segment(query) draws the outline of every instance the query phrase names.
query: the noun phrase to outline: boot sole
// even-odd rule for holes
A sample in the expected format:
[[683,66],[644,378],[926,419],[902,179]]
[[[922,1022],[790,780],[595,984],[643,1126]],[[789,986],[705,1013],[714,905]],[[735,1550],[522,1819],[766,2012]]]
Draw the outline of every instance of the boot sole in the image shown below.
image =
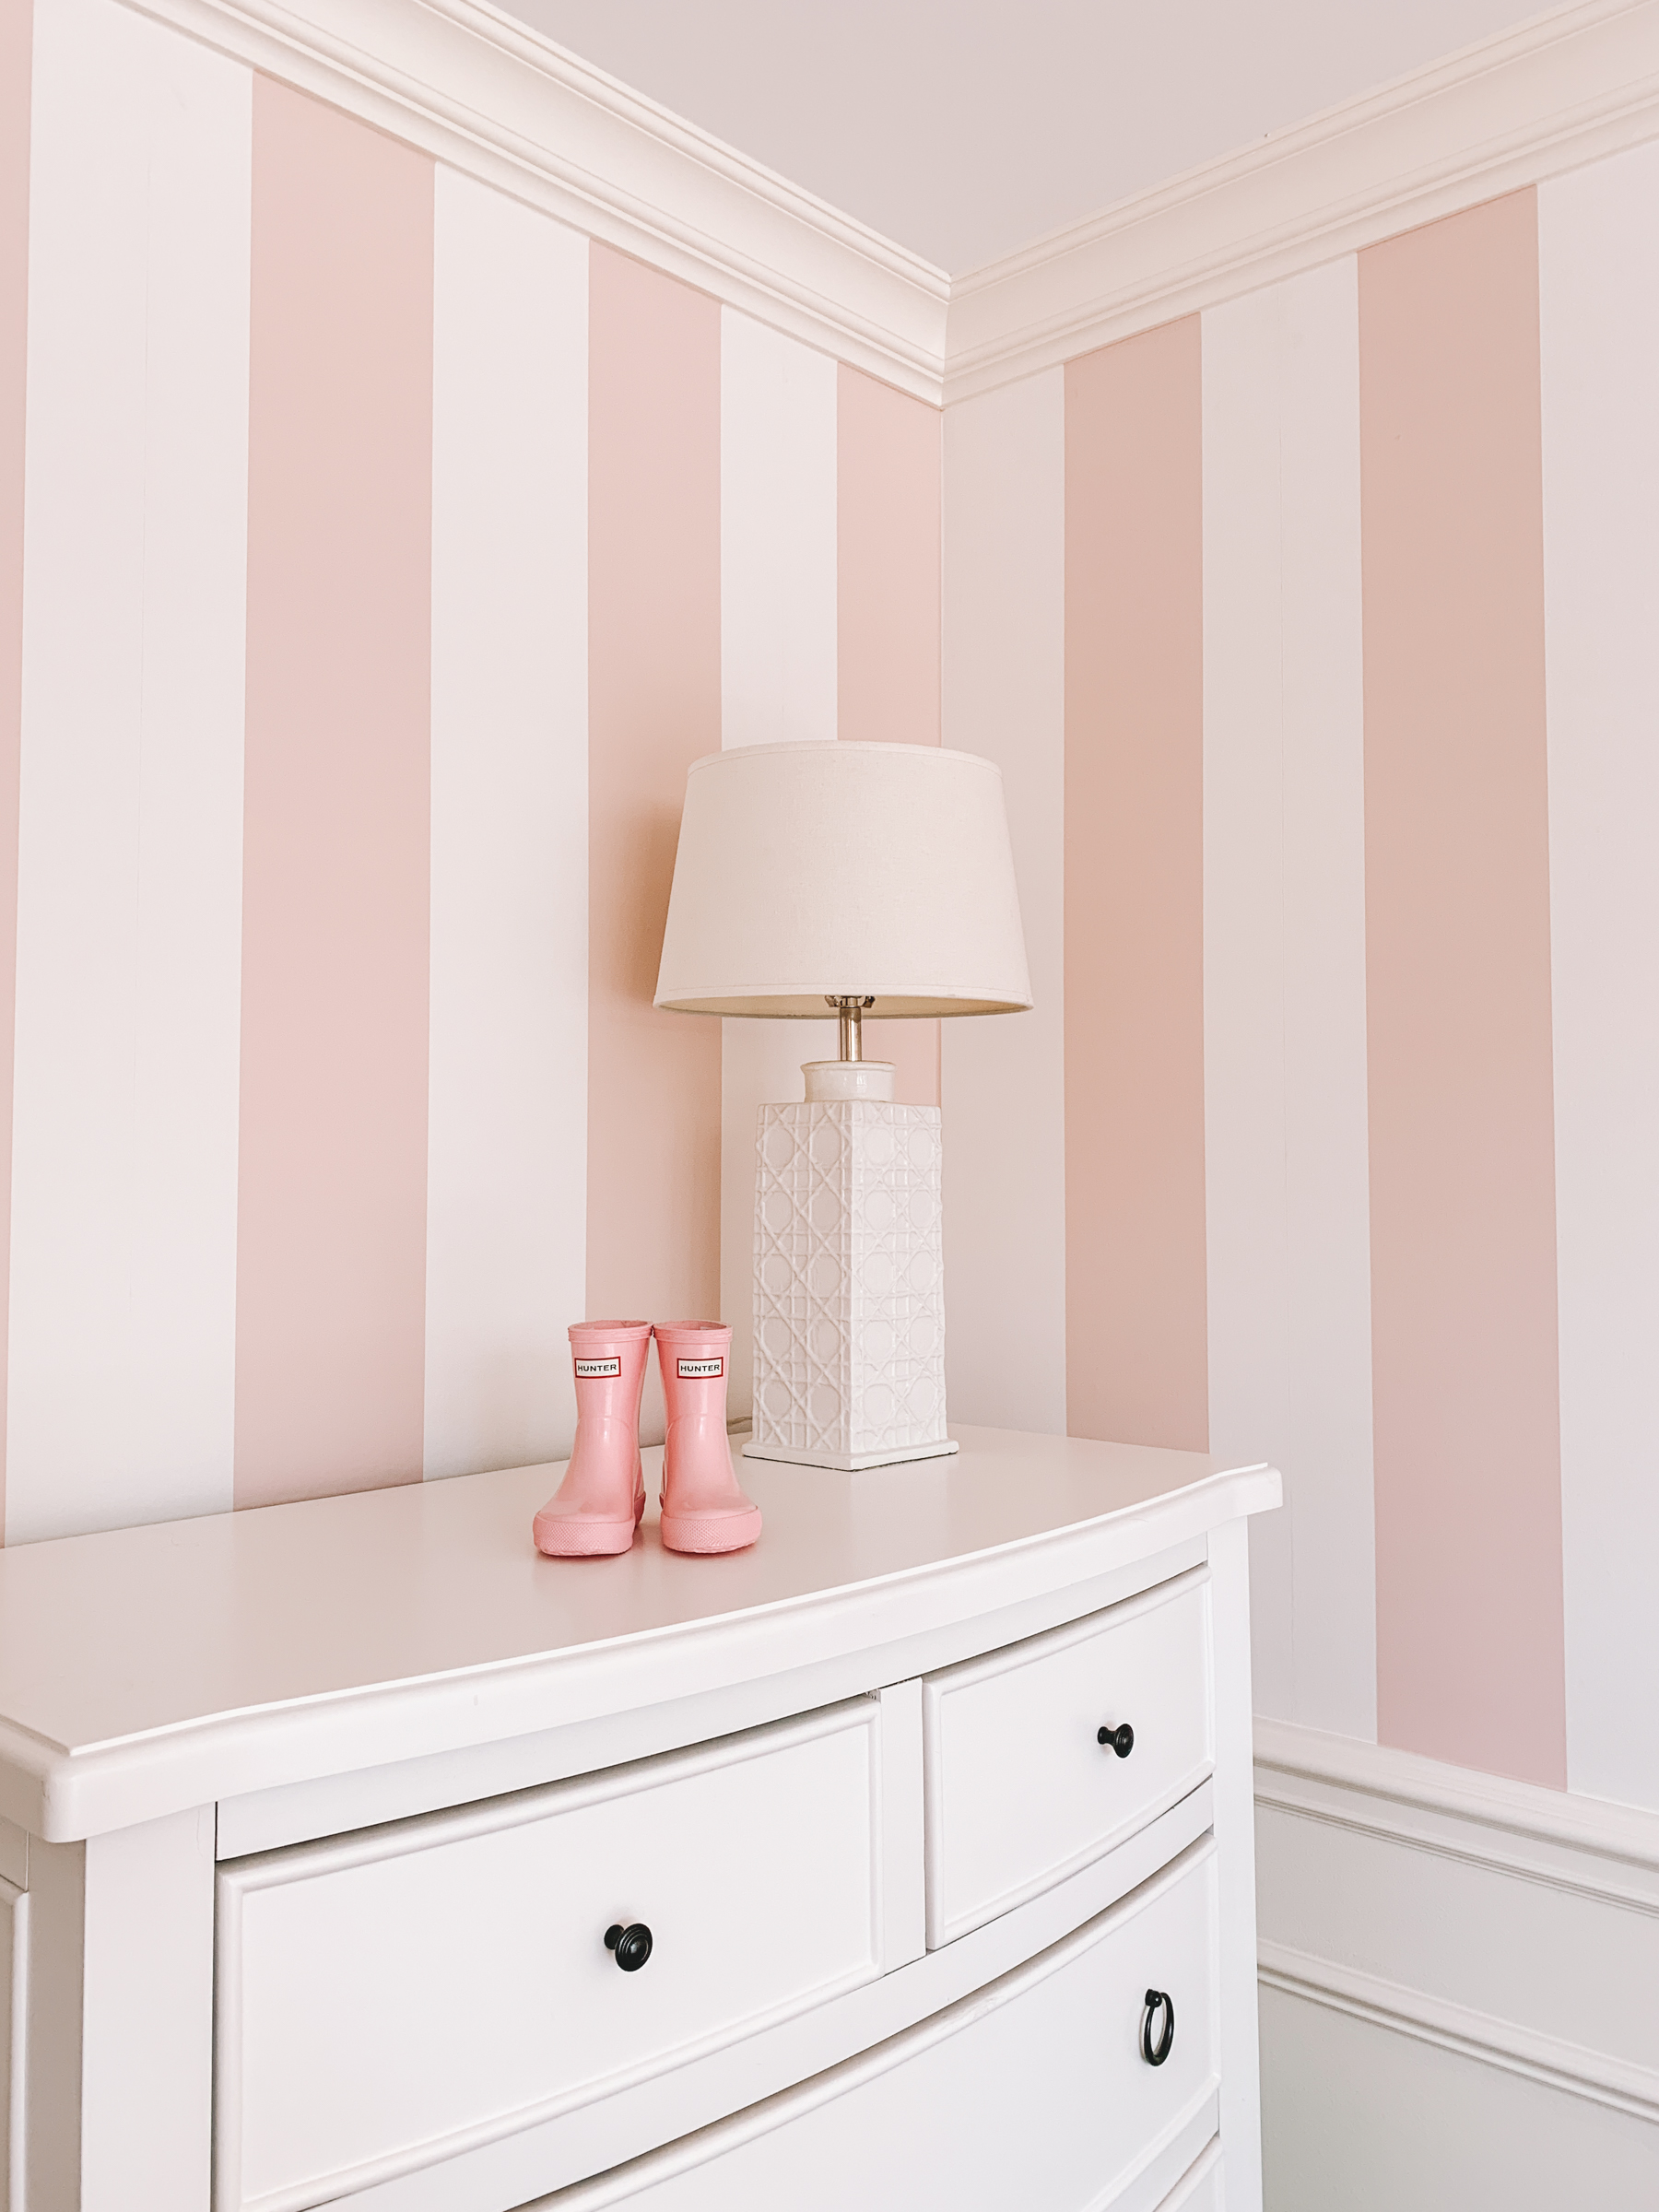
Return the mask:
[[545,1534],[539,1530],[534,1532],[536,1549],[546,1557],[612,1556],[629,1551],[634,1542],[635,1525],[631,1521],[624,1523],[590,1523],[560,1526]]
[[[645,1496],[642,1485],[635,1496],[632,1519],[629,1523],[610,1519],[552,1517],[545,1521],[540,1513],[533,1524],[533,1540],[542,1556],[556,1557],[617,1556],[629,1549],[644,1511]],[[544,1528],[554,1541],[543,1541]]]
[[703,1518],[664,1515],[660,1526],[665,1547],[681,1553],[708,1556],[732,1552],[751,1547],[761,1534],[762,1517],[759,1508],[744,1513]]

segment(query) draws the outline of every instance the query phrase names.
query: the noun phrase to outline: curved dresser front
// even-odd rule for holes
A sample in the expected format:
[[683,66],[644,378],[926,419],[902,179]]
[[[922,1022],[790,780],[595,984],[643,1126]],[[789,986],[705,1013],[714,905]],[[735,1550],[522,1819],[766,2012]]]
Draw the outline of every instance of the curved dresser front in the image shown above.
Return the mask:
[[26,1547],[0,1556],[0,1920],[10,1935],[9,2172],[12,2212],[499,2212],[829,2207],[1257,2212],[1260,2203],[1245,1517],[1277,1502],[1277,1475],[1187,1453],[968,1430],[957,1458],[850,1475],[747,1463],[767,1533],[754,1553],[712,1561],[665,1554],[651,1522],[619,1560],[546,1561],[528,1547],[529,1518],[557,1477],[546,1466]]

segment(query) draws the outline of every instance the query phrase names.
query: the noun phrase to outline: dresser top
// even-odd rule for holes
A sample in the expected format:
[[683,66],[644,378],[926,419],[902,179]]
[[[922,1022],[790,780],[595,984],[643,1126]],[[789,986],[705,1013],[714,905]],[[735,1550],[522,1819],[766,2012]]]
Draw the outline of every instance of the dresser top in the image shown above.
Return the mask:
[[297,1776],[512,1735],[822,1657],[1093,1577],[1279,1501],[1277,1473],[1202,1454],[963,1427],[958,1456],[849,1475],[746,1459],[740,1477],[765,1514],[765,1534],[753,1550],[722,1559],[682,1558],[662,1549],[653,1508],[634,1549],[620,1558],[561,1562],[535,1552],[529,1524],[559,1477],[555,1464],[26,1545],[0,1551],[0,1814],[59,1841]]

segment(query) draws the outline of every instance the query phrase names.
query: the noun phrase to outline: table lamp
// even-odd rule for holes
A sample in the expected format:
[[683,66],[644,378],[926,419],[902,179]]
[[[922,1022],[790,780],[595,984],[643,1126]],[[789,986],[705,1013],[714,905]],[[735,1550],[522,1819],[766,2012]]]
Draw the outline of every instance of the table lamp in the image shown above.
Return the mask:
[[805,1100],[759,1109],[755,1224],[753,1432],[745,1455],[850,1471],[954,1453],[945,1417],[941,1110],[893,1102],[893,1064],[863,1056],[865,1020],[1017,1012],[1032,1005],[999,769],[987,759],[935,747],[830,741],[736,747],[695,761],[688,776],[655,1000],[656,1006],[697,1015],[806,1019],[840,1015],[840,1058],[804,1064]]

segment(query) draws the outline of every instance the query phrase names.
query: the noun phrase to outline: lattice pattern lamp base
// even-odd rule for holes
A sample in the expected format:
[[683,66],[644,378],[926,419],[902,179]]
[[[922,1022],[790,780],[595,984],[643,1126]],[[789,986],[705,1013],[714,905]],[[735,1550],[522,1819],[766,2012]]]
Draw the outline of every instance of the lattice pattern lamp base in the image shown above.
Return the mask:
[[745,1455],[848,1470],[948,1454],[958,1447],[946,1434],[940,1109],[846,1100],[760,1107],[758,1124],[754,1300],[754,1427]]

